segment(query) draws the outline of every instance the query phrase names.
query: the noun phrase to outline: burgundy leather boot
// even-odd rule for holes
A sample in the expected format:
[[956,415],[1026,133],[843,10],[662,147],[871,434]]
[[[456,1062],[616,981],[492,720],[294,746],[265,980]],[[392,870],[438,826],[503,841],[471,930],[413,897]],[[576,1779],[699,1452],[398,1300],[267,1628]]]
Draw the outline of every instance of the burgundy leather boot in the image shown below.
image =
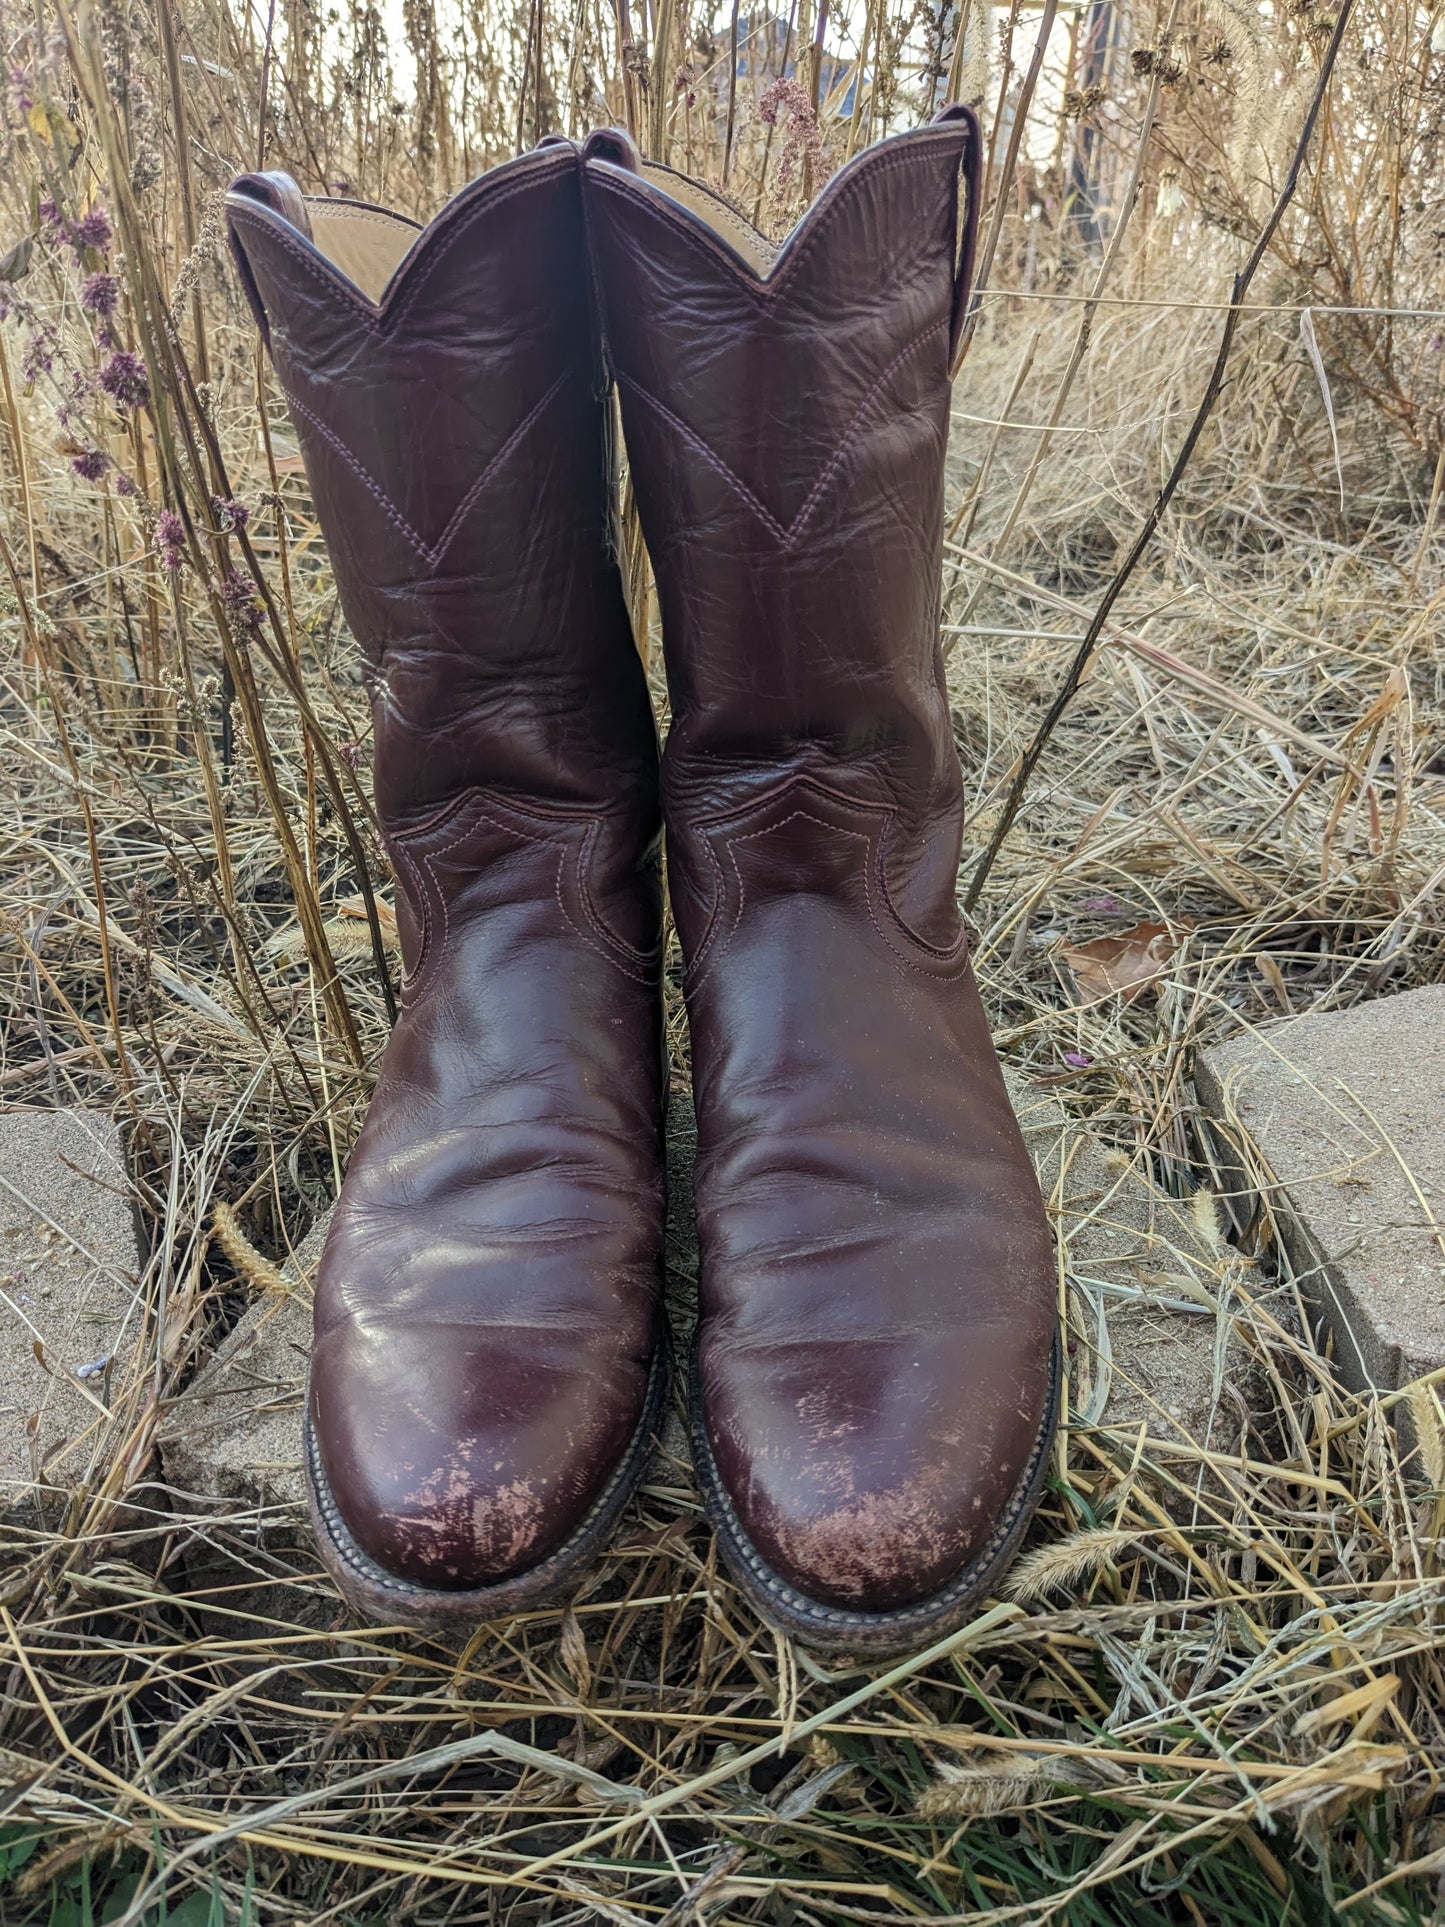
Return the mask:
[[669,888],[684,955],[699,1136],[697,1183],[701,1311],[693,1400],[693,1449],[708,1509],[737,1578],[767,1620],[815,1647],[842,1652],[907,1651],[963,1622],[1020,1540],[1044,1478],[1057,1403],[1056,1272],[1046,1212],[989,1036],[956,903],[963,798],[937,639],[950,361],[968,296],[980,140],[972,114],[952,108],[936,124],[869,149],[838,173],[780,251],[696,183],[639,162],[624,135],[594,134],[585,151],[589,237],[637,502],[658,585],[673,721],[662,768]]
[[226,209],[239,269],[289,403],[346,616],[370,666],[377,807],[396,874],[405,999],[328,1236],[317,1280],[306,1442],[315,1531],[326,1563],[352,1603],[387,1622],[493,1618],[556,1597],[598,1551],[644,1462],[662,1382],[659,1283],[663,1198],[657,750],[653,718],[615,564],[596,328],[588,292],[579,153],[563,143],[495,169],[460,193],[426,229],[360,203],[303,198],[287,176],[254,175],[235,182]]

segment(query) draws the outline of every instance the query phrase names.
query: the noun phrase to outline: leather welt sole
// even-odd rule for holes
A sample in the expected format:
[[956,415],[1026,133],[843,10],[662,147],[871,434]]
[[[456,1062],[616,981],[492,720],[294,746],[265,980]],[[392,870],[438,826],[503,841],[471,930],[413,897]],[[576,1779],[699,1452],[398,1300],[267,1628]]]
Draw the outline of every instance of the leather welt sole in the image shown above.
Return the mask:
[[1061,1340],[1056,1328],[1051,1356],[1049,1388],[1042,1423],[1026,1467],[994,1530],[975,1558],[943,1589],[912,1606],[891,1612],[864,1612],[831,1607],[811,1599],[769,1567],[747,1535],[722,1482],[705,1432],[696,1359],[691,1376],[689,1408],[692,1457],[707,1513],[734,1579],[765,1622],[817,1652],[836,1656],[896,1657],[915,1651],[964,1625],[1015,1554],[1041,1496],[1057,1422],[1062,1378]]
[[458,1623],[479,1624],[567,1600],[602,1551],[649,1461],[669,1372],[671,1349],[664,1332],[654,1352],[641,1419],[624,1455],[589,1512],[569,1538],[536,1567],[494,1584],[461,1591],[421,1587],[393,1576],[358,1545],[345,1524],[327,1481],[308,1411],[303,1431],[306,1481],[313,1534],[322,1560],[344,1598],[353,1608],[375,1622],[429,1629]]

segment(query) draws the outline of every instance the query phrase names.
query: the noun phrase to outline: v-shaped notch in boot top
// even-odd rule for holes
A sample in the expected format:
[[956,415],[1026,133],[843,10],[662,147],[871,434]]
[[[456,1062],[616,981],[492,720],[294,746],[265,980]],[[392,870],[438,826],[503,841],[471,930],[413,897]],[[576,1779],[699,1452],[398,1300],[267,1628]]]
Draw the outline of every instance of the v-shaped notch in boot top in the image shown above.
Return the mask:
[[[965,173],[957,263],[955,336],[971,281],[977,220],[981,138],[976,115],[966,106],[949,106],[928,126],[895,135],[858,153],[833,175],[781,243],[770,240],[720,192],[667,166],[641,159],[626,132],[614,128],[597,130],[582,147],[587,170],[611,179],[619,189],[650,197],[657,213],[688,231],[702,248],[730,264],[743,282],[752,284],[763,298],[779,298],[806,261],[821,254],[829,269],[858,272],[871,254],[878,268],[886,268],[892,245],[909,240],[907,228],[885,222],[882,208],[872,213],[867,203],[877,197],[881,180],[901,168],[925,176]],[[855,253],[859,223],[873,228],[879,247]],[[851,214],[856,232],[846,232]]]
[[[239,271],[297,425],[314,491],[336,504],[334,545],[353,537],[381,563],[380,575],[391,584],[467,573],[484,551],[459,539],[492,482],[503,483],[522,506],[531,492],[524,451],[564,387],[594,385],[597,353],[587,294],[578,151],[560,144],[494,169],[457,194],[427,227],[364,203],[303,196],[289,176],[243,175],[227,194],[227,219]],[[525,550],[525,520],[517,544],[485,551],[510,567]],[[364,497],[373,505],[358,517],[339,511]]]
[[[906,497],[905,472],[933,460],[946,422],[949,366],[966,305],[977,209],[978,126],[969,110],[950,110],[952,117],[882,142],[844,165],[777,251],[711,188],[640,160],[624,134],[594,134],[583,150],[588,239],[600,295],[609,364],[620,389],[628,444],[655,443],[680,529],[717,532],[720,517],[742,507],[761,543],[784,555],[810,554],[825,566],[831,535],[857,512],[847,506],[848,478],[869,446],[890,500]],[[931,531],[903,532],[906,554],[931,541]]]
[[[527,188],[577,168],[577,149],[559,141],[485,172],[461,189],[425,224],[362,200],[304,195],[290,175],[276,171],[238,176],[228,191],[225,204],[231,224],[259,214],[301,259],[306,257],[342,298],[349,297],[364,314],[382,320],[406,304],[457,243],[474,219]],[[262,306],[256,317],[265,333],[269,318]],[[247,287],[255,307],[256,290]]]

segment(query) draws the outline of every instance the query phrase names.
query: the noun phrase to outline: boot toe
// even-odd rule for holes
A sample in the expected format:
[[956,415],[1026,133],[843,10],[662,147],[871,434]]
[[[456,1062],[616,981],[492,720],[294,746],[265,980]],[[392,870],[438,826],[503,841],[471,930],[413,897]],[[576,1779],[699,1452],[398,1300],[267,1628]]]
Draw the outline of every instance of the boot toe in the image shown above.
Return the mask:
[[1042,1387],[1005,1400],[981,1386],[965,1404],[956,1389],[969,1381],[966,1361],[932,1353],[881,1361],[875,1346],[842,1345],[820,1360],[818,1347],[799,1346],[719,1362],[704,1377],[704,1418],[715,1465],[739,1525],[775,1576],[820,1606],[862,1613],[897,1613],[935,1597],[980,1557],[1008,1514],[1039,1435],[1043,1411]]
[[[349,1358],[319,1360],[312,1376],[311,1416],[326,1485],[340,1522],[360,1550],[396,1581],[425,1591],[462,1592],[496,1586],[529,1573],[558,1552],[585,1521],[624,1455],[641,1416],[646,1372],[628,1362],[598,1365],[584,1374],[492,1345],[483,1357],[463,1337],[428,1369],[401,1366],[406,1347],[393,1332],[373,1344],[354,1332],[338,1335]],[[346,1386],[345,1398],[328,1398],[327,1386]]]

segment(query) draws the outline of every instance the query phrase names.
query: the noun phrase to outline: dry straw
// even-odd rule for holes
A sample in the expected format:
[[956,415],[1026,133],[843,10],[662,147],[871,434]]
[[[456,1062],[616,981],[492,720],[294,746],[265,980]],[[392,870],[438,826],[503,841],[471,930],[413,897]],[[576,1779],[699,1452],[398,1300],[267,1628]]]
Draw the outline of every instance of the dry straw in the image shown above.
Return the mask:
[[[1412,0],[1356,0],[1311,140],[1299,141],[1339,9],[1060,7],[1042,46],[1037,8],[706,13],[687,1],[407,9],[399,40],[373,9],[238,8],[219,0],[44,1],[3,16],[9,85],[0,158],[0,811],[0,1103],[113,1106],[126,1118],[149,1244],[140,1351],[115,1365],[85,1433],[48,1451],[48,1486],[12,1492],[0,1589],[0,1918],[114,1918],[291,1922],[1424,1921],[1440,1874],[1442,1387],[1421,1383],[1389,1407],[1345,1391],[1266,1210],[1227,1237],[1189,1080],[1196,1048],[1237,1028],[1439,980],[1445,972],[1445,561],[1438,524],[1445,451],[1435,164],[1445,133],[1445,58]],[[156,1442],[249,1302],[276,1312],[277,1271],[333,1195],[389,1024],[393,892],[369,806],[370,717],[290,428],[215,240],[215,194],[257,160],[425,219],[461,181],[539,135],[621,118],[647,148],[766,211],[865,143],[923,116],[948,76],[983,97],[991,269],[955,393],[944,619],[975,866],[1083,637],[1098,630],[975,904],[977,966],[1003,1053],[1029,1086],[1116,1154],[1093,1204],[1059,1204],[1069,1344],[1068,1420],[1039,1523],[1001,1603],[947,1647],[884,1673],[829,1673],[758,1626],[719,1567],[682,1458],[663,1452],[614,1548],[576,1604],[451,1639],[349,1625],[265,1467],[203,1497],[169,1484]],[[1147,549],[1096,620],[1197,413],[1238,273],[1299,150],[1300,177],[1237,314],[1224,384]],[[1183,1423],[1132,1374],[1119,1334],[1156,1318],[1206,1329],[1203,1404]],[[1157,924],[1161,972],[1137,997],[1082,993],[1064,951]],[[1103,1277],[1087,1240],[1143,1170],[1165,1187],[1149,1264]],[[787,60],[800,85],[771,127],[758,110]],[[682,1225],[669,1247],[680,1309],[695,1265]],[[650,610],[645,556],[629,530],[636,608]],[[674,999],[668,1031],[682,1084],[686,1030]]]

